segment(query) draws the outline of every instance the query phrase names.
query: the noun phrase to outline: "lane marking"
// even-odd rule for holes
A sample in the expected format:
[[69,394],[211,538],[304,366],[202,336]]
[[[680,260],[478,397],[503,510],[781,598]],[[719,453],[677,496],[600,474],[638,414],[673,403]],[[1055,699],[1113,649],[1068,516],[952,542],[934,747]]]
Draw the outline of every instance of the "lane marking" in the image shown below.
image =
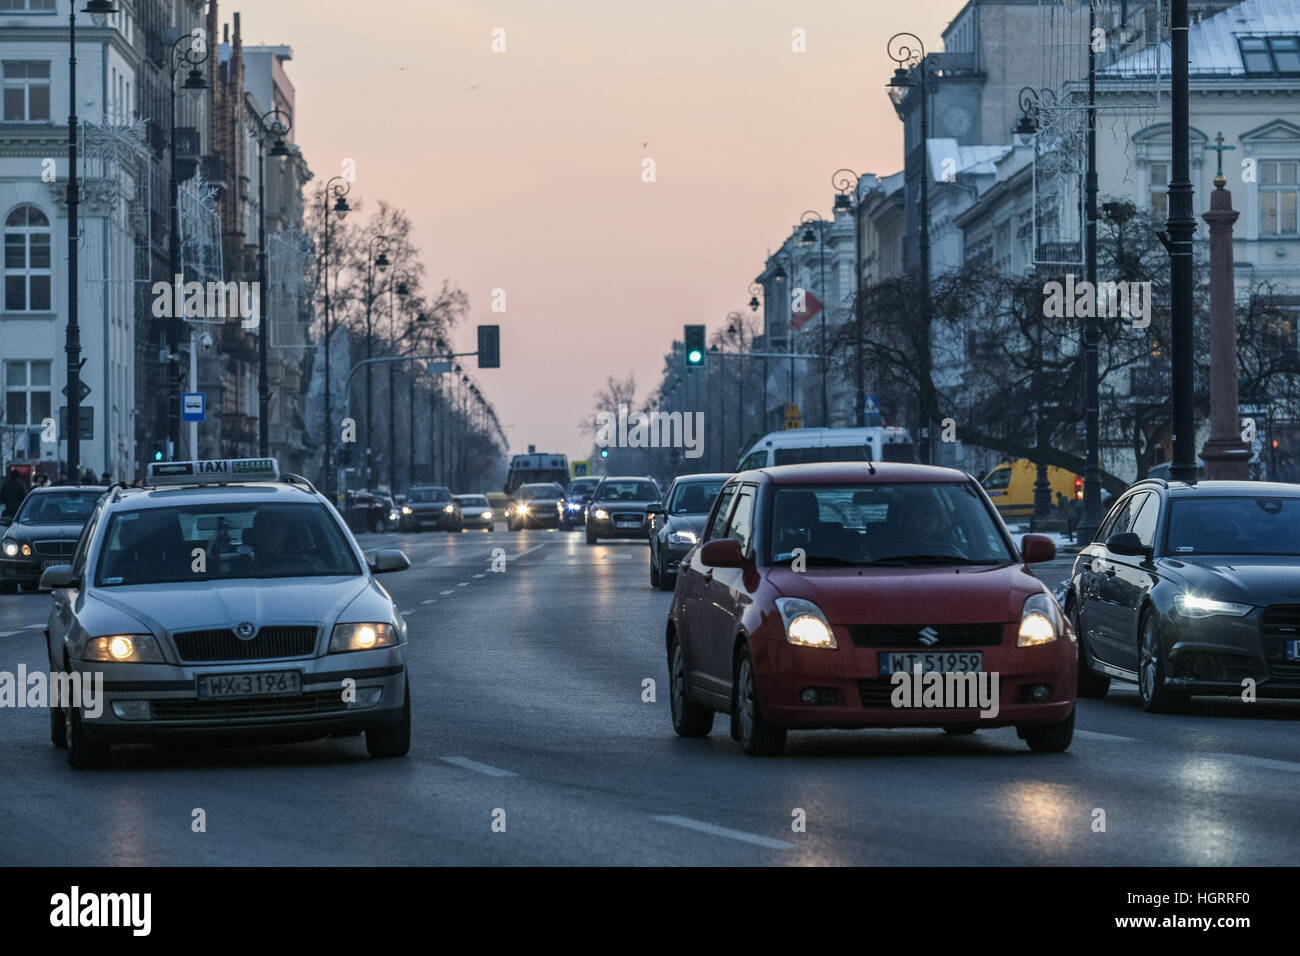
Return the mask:
[[1270,769],[1293,773],[1300,773],[1300,763],[1246,755],[1211,753],[1202,756],[1221,759],[1263,769]]
[[413,610],[403,611],[398,613],[404,618],[408,616],[413,613]]
[[425,599],[420,602],[422,605],[426,605],[434,603],[435,599],[429,598],[430,599]]
[[468,586],[470,582],[459,582],[456,587],[463,587]]
[[459,767],[493,777],[512,777],[518,775],[513,772],[497,768],[460,756],[444,756],[439,759]]
[[[506,561],[515,560],[540,549],[541,548],[546,546],[546,542],[543,542],[521,552],[505,555]],[[484,559],[489,561],[494,560],[490,557]]]
[[25,625],[25,629],[35,629],[37,630],[45,628],[45,623],[36,623],[32,624]]
[[794,844],[758,835],[723,827],[681,816],[653,816],[652,819],[665,823],[700,832],[774,849],[785,849],[794,848]]
[[1077,729],[1074,732],[1075,736],[1087,739],[1092,739],[1102,741],[1129,742],[1134,742],[1136,738],[1109,734],[1100,732]]
[[448,595],[453,593],[453,589],[448,589],[440,592],[441,595]]
[[475,579],[479,579],[485,577],[485,573],[478,573],[473,575],[474,580]]
[[8,631],[4,632],[0,632],[0,638],[10,637],[19,633],[19,631]]

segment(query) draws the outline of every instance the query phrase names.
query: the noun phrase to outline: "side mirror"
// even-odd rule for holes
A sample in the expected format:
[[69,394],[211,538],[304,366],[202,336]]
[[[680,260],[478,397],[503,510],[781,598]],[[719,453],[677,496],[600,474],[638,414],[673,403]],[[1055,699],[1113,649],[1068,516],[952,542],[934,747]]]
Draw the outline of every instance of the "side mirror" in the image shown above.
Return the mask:
[[704,565],[712,567],[745,567],[746,561],[739,542],[732,538],[721,538],[706,542],[702,547],[700,553],[700,560]]
[[1054,541],[1045,535],[1035,534],[1028,534],[1022,537],[1021,550],[1025,563],[1039,563],[1053,560],[1056,555],[1056,547]]
[[1132,532],[1118,532],[1110,536],[1106,542],[1106,546],[1112,553],[1123,556],[1146,557],[1151,553],[1151,549],[1143,545],[1138,535]]
[[377,574],[408,570],[411,565],[408,556],[402,551],[398,549],[381,549],[373,553],[368,559],[368,565],[371,572]]
[[80,579],[75,576],[71,565],[56,565],[45,569],[40,578],[38,588],[46,590],[54,590],[68,588],[78,588],[82,585]]

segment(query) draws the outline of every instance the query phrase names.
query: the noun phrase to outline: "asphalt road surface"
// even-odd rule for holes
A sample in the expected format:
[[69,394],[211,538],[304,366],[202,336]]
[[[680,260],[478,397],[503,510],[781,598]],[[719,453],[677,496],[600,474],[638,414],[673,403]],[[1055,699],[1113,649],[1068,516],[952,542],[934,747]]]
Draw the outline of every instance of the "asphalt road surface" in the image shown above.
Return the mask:
[[[1075,743],[1065,755],[1033,755],[1009,727],[956,738],[937,731],[883,730],[792,733],[785,757],[745,758],[720,715],[706,740],[680,740],[671,730],[663,632],[670,596],[648,587],[647,552],[640,541],[586,545],[581,532],[484,533],[362,536],[362,546],[398,545],[412,557],[413,569],[381,578],[407,617],[413,715],[412,751],[406,759],[370,760],[360,736],[260,748],[115,748],[112,769],[75,773],[49,742],[46,711],[0,709],[0,863],[46,865],[329,864],[856,864],[1293,865],[1300,861],[1298,842],[1287,838],[1300,776],[1300,703],[1197,699],[1187,715],[1146,715],[1130,686],[1116,684],[1107,699],[1079,701]],[[0,595],[0,671],[47,667],[42,638],[48,595]],[[1049,586],[1067,575],[1068,559],[1039,567]],[[494,547],[505,549],[506,571],[490,571]],[[203,809],[207,832],[193,832],[194,810]],[[642,701],[645,679],[655,681],[655,702]]]

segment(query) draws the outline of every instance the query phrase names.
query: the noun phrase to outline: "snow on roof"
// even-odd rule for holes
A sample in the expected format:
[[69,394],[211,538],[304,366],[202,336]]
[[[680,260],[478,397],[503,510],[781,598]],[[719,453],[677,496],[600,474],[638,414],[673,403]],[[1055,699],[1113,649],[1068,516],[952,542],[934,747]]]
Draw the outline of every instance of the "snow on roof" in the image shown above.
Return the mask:
[[[996,173],[996,163],[1014,148],[1008,145],[983,145],[959,146],[954,138],[931,138],[928,142],[928,157],[933,181],[942,181],[951,176],[960,174],[991,175]],[[949,160],[955,161],[955,168],[946,168],[944,163]]]
[[[1300,36],[1300,5],[1294,0],[1243,0],[1243,2],[1190,26],[1188,36],[1191,75],[1246,75],[1237,40],[1240,36]],[[1147,48],[1120,60],[1099,72],[1105,76],[1148,76],[1156,72],[1157,56],[1159,73],[1166,76],[1171,70],[1171,51],[1167,42]]]

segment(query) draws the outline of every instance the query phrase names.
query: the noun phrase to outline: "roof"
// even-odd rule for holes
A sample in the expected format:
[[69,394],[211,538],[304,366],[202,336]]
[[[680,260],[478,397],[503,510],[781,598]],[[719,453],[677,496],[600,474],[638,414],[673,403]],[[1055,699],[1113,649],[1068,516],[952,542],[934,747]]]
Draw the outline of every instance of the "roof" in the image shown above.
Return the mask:
[[[1300,5],[1293,0],[1244,0],[1238,4],[1190,26],[1188,33],[1190,75],[1224,75],[1247,76],[1236,38],[1244,36],[1300,36]],[[1110,76],[1137,76],[1152,75],[1158,69],[1163,76],[1171,73],[1171,51],[1168,43],[1162,42],[1119,60],[1098,73]],[[1261,75],[1259,79],[1277,79]]]
[[[933,181],[946,181],[959,174],[992,175],[997,173],[996,163],[1014,148],[1009,145],[981,145],[959,146],[955,138],[931,138],[927,141],[928,157]],[[949,161],[955,162],[955,169],[946,169],[944,164]]]
[[234,482],[216,485],[183,485],[122,489],[119,497],[110,499],[110,505],[118,509],[163,508],[193,503],[212,504],[236,504],[248,502],[251,497],[266,500],[293,495],[302,500],[303,495],[312,500],[319,500],[319,496],[303,485],[286,482],[257,481],[245,483]]
[[838,462],[772,466],[741,473],[752,480],[761,475],[767,476],[773,483],[781,485],[918,483],[929,482],[948,483],[970,481],[970,477],[962,471],[944,467],[892,462],[874,462],[874,472],[866,463]]
[[1203,497],[1222,496],[1253,496],[1300,497],[1300,484],[1260,481],[1201,480],[1192,486],[1179,482],[1169,482],[1168,487],[1169,492],[1180,497],[1199,496]]
[[675,476],[674,481],[680,483],[711,481],[724,481],[732,477],[735,472],[727,472],[723,473],[701,473]]

